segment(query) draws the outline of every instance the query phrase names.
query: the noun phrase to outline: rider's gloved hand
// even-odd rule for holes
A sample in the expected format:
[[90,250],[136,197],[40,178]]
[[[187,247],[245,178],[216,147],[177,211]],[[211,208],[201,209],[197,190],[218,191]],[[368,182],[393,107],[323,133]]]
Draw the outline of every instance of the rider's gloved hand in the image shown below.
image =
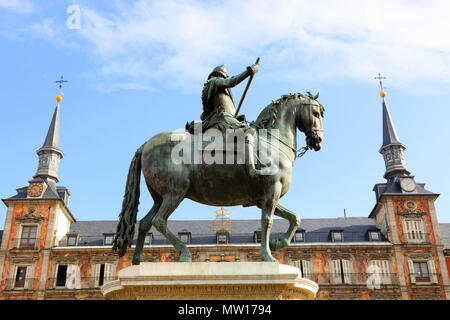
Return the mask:
[[258,72],[259,68],[259,63],[257,64],[253,64],[252,66],[248,66],[247,68],[250,72],[252,76],[253,75],[257,72]]

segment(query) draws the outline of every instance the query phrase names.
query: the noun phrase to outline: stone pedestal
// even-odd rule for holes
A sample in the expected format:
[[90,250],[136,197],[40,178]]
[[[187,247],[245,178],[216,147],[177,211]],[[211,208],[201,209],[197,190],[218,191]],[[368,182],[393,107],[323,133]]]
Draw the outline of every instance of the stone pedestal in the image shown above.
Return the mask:
[[292,266],[277,263],[261,262],[205,262],[183,263],[176,262],[166,263],[158,263],[149,262],[134,266],[130,266],[119,271],[119,279],[105,284],[100,288],[106,299],[125,300],[235,300],[308,300],[314,299],[318,290],[318,285],[313,281],[302,278],[300,270]]

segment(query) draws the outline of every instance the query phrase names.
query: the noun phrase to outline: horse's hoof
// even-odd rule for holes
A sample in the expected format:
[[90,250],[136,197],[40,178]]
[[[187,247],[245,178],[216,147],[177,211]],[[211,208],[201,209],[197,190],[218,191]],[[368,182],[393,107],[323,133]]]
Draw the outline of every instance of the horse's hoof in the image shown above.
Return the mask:
[[180,260],[178,261],[183,262],[192,262],[192,257],[191,255],[187,255],[183,254],[180,256]]
[[260,255],[261,261],[266,262],[277,262],[277,261],[270,253],[264,252],[266,253],[260,253]]
[[141,261],[141,259],[140,255],[134,255],[132,261],[132,265],[139,265]]
[[271,251],[278,251],[285,248],[289,246],[289,241],[288,243],[287,239],[281,238],[277,239],[274,239],[270,240],[269,245]]

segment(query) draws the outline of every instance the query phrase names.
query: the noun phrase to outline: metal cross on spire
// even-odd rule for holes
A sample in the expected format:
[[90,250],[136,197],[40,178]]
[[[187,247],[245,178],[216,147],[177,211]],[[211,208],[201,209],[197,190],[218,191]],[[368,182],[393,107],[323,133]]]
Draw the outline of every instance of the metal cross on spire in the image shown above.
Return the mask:
[[375,77],[373,78],[379,80],[380,87],[381,91],[384,91],[386,89],[383,85],[382,80],[387,78],[385,76],[381,76],[381,73],[379,72],[377,77]]
[[56,80],[55,83],[59,83],[59,89],[62,89],[63,82],[64,83],[69,81],[63,79],[63,76],[61,76],[60,80]]
[[57,89],[60,94],[60,95],[57,96],[56,99],[58,102],[58,106],[60,101],[61,102],[63,98],[64,94],[61,89],[62,89],[63,82],[64,83],[69,81],[63,79],[63,77],[62,75],[60,79],[54,82],[59,84],[59,88]]

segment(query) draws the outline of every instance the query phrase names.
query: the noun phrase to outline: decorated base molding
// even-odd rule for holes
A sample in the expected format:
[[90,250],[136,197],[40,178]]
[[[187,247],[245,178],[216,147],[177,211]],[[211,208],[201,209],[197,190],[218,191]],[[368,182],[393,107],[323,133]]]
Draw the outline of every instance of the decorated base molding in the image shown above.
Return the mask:
[[183,263],[178,262],[168,263],[154,263],[150,262],[128,267],[119,271],[118,280],[107,283],[100,288],[105,299],[122,300],[182,300],[186,299],[193,300],[310,300],[314,299],[318,290],[318,285],[312,281],[301,277],[301,271],[295,267],[274,262],[241,262],[223,263],[205,262]]

